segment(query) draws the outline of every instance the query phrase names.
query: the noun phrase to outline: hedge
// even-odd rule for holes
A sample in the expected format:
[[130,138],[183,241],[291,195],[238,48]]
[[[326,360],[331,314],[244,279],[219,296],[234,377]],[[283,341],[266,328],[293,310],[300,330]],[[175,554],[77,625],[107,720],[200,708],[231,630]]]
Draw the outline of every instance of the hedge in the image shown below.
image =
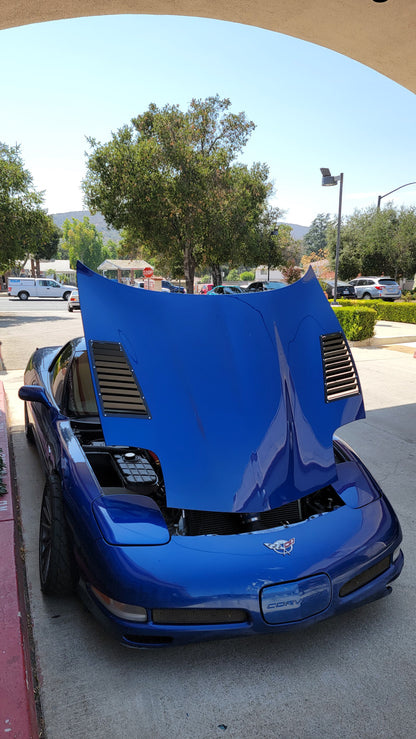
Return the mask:
[[340,323],[348,340],[351,341],[358,341],[370,338],[374,335],[374,327],[378,317],[375,310],[367,304],[366,306],[360,306],[350,305],[343,307],[333,307],[334,312]]
[[411,323],[416,323],[416,302],[388,302],[376,299],[371,301],[365,300],[337,300],[343,306],[362,308],[361,307],[371,308],[376,311],[377,316],[377,320],[390,320],[398,322]]

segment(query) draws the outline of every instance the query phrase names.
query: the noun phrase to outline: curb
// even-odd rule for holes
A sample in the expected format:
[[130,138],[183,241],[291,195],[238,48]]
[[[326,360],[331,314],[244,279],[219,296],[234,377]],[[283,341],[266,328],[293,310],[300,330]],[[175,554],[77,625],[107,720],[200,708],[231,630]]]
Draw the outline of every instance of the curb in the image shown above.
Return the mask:
[[13,739],[35,739],[39,736],[31,668],[28,623],[23,591],[23,564],[20,559],[19,546],[18,515],[16,505],[12,495],[12,486],[7,426],[7,406],[3,383],[0,380],[0,447],[5,468],[2,481],[6,489],[6,493],[0,497],[0,622],[1,626],[0,639],[0,730],[4,736]]

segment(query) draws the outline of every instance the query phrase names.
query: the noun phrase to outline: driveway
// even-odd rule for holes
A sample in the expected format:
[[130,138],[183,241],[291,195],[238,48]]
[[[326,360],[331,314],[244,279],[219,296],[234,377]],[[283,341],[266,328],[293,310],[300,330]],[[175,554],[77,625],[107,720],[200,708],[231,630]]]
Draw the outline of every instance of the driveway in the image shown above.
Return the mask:
[[34,451],[27,445],[23,431],[23,405],[16,397],[24,366],[34,344],[56,344],[82,332],[80,315],[64,314],[60,310],[46,320],[0,316],[6,373],[0,374],[8,397],[17,486],[20,495],[27,574],[40,690],[47,739],[154,739],[231,737],[235,739],[291,737],[310,739],[317,737],[409,739],[414,733],[416,705],[415,588],[415,524],[416,360],[411,353],[369,347],[353,349],[362,382],[368,418],[342,428],[339,434],[355,447],[383,487],[401,519],[404,535],[405,568],[390,597],[302,631],[268,637],[257,637],[149,651],[131,651],[117,645],[104,633],[76,598],[45,598],[40,595],[37,567],[37,532],[43,477]]

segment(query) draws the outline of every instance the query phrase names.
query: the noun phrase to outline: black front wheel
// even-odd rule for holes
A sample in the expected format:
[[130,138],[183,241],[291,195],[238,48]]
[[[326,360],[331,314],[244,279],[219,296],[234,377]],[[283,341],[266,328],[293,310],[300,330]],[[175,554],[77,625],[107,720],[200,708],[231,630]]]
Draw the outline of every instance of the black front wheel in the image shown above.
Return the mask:
[[68,530],[64,514],[61,485],[58,475],[52,474],[47,479],[44,490],[41,509],[39,540],[39,567],[41,588],[43,593],[50,595],[68,595],[73,592],[78,579],[77,570],[70,542]]
[[33,444],[35,441],[33,427],[29,420],[27,407],[27,403],[25,401],[24,408],[24,414],[25,430],[25,434],[27,439],[30,444]]
[[71,291],[66,291],[63,295],[62,297],[64,301],[68,301],[69,297],[71,293]]

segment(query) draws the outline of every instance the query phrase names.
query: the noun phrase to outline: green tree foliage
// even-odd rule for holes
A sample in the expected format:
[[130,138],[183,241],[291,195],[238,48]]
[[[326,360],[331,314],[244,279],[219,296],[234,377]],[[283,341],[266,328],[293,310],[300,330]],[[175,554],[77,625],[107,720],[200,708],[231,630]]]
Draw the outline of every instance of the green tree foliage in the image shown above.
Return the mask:
[[305,235],[303,239],[304,247],[304,253],[308,255],[312,253],[319,255],[324,254],[327,248],[327,230],[332,221],[331,216],[328,214],[319,213],[312,222],[309,230]]
[[17,262],[25,262],[29,255],[36,259],[51,259],[56,255],[60,232],[55,226],[52,219],[42,208],[43,196],[34,190],[32,177],[29,171],[25,169],[18,145],[10,147],[0,141],[0,270],[5,271],[14,267]]
[[289,259],[286,265],[282,267],[282,273],[285,280],[289,285],[299,280],[302,275],[302,271],[300,267],[295,266],[295,263],[293,259]]
[[239,281],[240,277],[239,270],[236,268],[234,268],[229,271],[229,272],[226,279],[228,280],[226,281],[233,281],[231,282]]
[[187,111],[183,113],[176,104],[159,108],[152,103],[146,111],[118,130],[107,144],[101,144],[92,138],[88,139],[92,151],[87,160],[87,175],[83,185],[87,205],[92,212],[100,211],[111,226],[128,231],[130,242],[135,239],[154,256],[164,256],[171,273],[181,265],[181,271],[185,274],[188,292],[192,292],[196,266],[216,267],[224,262],[235,264],[238,252],[250,243],[251,233],[264,207],[264,200],[271,191],[267,166],[258,164],[250,168],[235,164],[236,158],[244,147],[254,128],[253,122],[247,120],[244,113],[229,113],[230,101],[217,96],[204,99],[193,99]]
[[[358,274],[369,275],[379,275],[383,273],[392,277],[413,276],[416,271],[416,207],[395,209],[391,203],[379,211],[375,206],[361,211],[357,210],[351,216],[344,218],[341,230],[339,266],[339,275],[341,279],[350,280]],[[336,222],[328,227],[328,242],[331,258],[334,263],[336,244]]]
[[77,260],[81,261],[92,270],[96,270],[99,265],[106,258],[103,243],[103,239],[102,235],[90,221],[86,215],[82,221],[75,219],[66,219],[63,224],[63,239],[62,248],[68,252],[71,268],[75,269]]

